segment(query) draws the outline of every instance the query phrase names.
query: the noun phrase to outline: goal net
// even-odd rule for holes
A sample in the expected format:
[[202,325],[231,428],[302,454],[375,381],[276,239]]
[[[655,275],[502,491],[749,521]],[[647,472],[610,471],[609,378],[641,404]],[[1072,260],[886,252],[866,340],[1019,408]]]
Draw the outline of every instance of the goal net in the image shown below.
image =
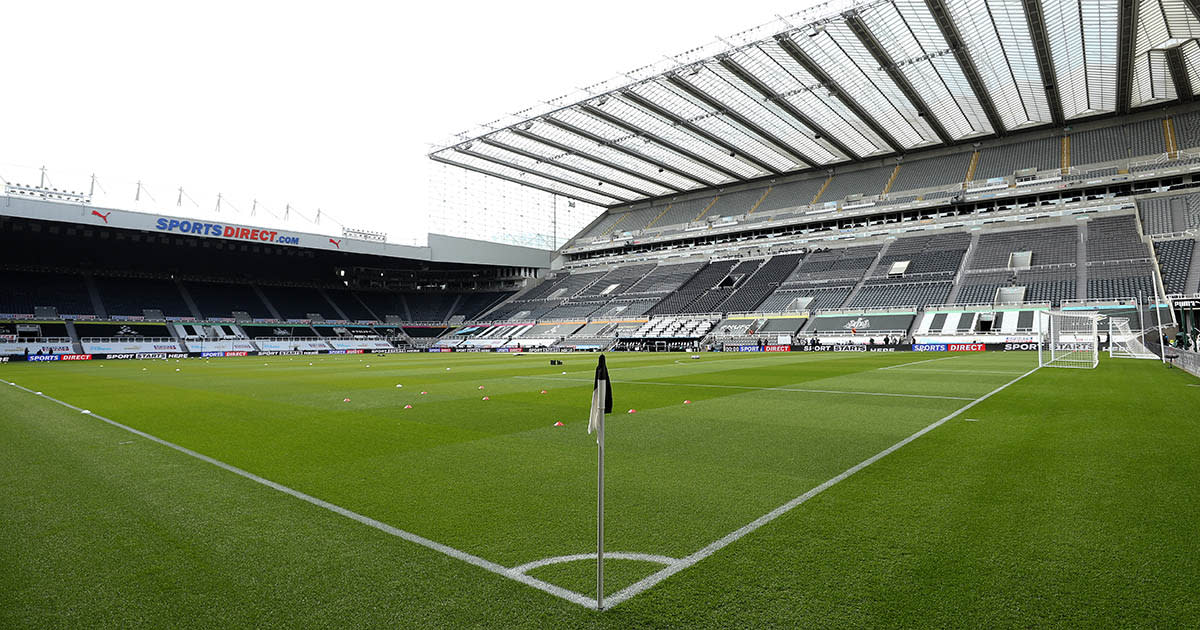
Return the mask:
[[1038,327],[1042,340],[1039,346],[1039,366],[1046,367],[1085,368],[1095,368],[1098,363],[1099,348],[1098,327],[1099,316],[1092,313],[1072,313],[1060,311],[1040,311],[1038,315]]
[[1149,359],[1159,360],[1159,356],[1152,352],[1142,341],[1142,334],[1131,331],[1128,318],[1110,318],[1108,319],[1109,347],[1109,357],[1122,358]]

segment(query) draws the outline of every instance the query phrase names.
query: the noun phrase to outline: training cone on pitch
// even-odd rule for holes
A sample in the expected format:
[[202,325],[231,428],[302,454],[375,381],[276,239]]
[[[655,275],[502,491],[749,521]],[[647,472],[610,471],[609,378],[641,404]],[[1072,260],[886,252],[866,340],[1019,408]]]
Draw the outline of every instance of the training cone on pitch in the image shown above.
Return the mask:
[[485,396],[481,399],[484,401],[487,401],[491,399],[487,396]]
[[691,402],[690,400],[687,400],[683,401],[683,404],[691,404]]
[[561,421],[557,421],[553,426],[558,427],[566,426]]
[[352,400],[349,398],[345,398],[344,397],[343,402],[349,402]]
[[632,409],[632,408],[627,411],[628,414],[632,414],[636,413],[636,409]]
[[547,394],[547,390],[542,390],[541,389],[540,394]]
[[426,395],[427,393],[427,391],[421,391],[420,394],[422,395]]
[[394,387],[398,388],[402,388],[402,384],[398,384]]
[[404,409],[412,409],[412,405],[406,405],[405,404]]
[[479,386],[478,387],[479,390],[483,390],[485,386],[481,385]]
[[180,368],[176,368],[175,370],[176,372],[180,372],[181,370]]

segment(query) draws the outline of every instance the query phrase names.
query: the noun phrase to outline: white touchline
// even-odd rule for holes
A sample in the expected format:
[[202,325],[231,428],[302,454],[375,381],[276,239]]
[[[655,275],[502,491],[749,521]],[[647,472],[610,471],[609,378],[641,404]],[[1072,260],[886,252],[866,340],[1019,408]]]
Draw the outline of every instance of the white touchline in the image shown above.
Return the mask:
[[[563,588],[514,571],[496,563],[400,529],[259,476],[221,461],[96,414],[92,412],[91,416],[111,425],[190,456],[250,480],[307,502],[381,531],[439,552],[449,556],[533,587],[571,602],[590,608],[596,608],[596,600]],[[15,384],[8,383],[25,391],[77,411],[82,410],[71,404]]]
[[[775,391],[848,395],[856,395],[932,399],[955,400],[969,401],[974,399],[966,397],[897,393],[852,391],[846,390],[833,390],[793,388],[748,386],[713,384],[678,383],[631,380],[626,381],[612,380],[613,384],[625,384],[713,388],[765,391]],[[591,383],[594,379],[585,379],[554,377],[531,376],[519,375],[512,378],[553,380]]]
[[[597,609],[596,599],[526,575],[531,569],[558,563],[597,558],[595,552],[547,558],[509,568],[362,515],[139,430],[93,413],[91,416],[111,425],[258,483],[387,533],[524,584],[590,609]],[[683,559],[651,554],[618,552],[605,555],[614,559],[640,560],[665,564],[665,568],[607,597],[606,611],[645,591],[674,574],[686,569],[779,517],[831,487],[952,419],[1036,371],[1036,367],[976,399],[898,394],[894,395],[967,400],[971,402],[889,447]],[[0,380],[25,391],[77,411],[81,408],[16,384]],[[831,390],[789,390],[781,391],[806,391],[841,394],[893,395],[867,392],[850,392]],[[782,388],[722,386],[749,389],[777,390]],[[644,383],[648,384],[681,385],[673,383]],[[717,387],[712,385],[692,385],[703,387]],[[585,380],[581,379],[552,379],[557,380]],[[541,378],[519,376],[515,378]]]
[[878,368],[880,370],[888,370],[923,363],[948,360],[959,358],[961,356],[955,356],[929,359],[889,366]]
[[779,517],[831,487],[952,419],[1036,371],[1036,367],[964,406],[834,477],[696,552],[606,598],[606,606],[610,609],[650,588],[670,576],[694,565],[700,561]]

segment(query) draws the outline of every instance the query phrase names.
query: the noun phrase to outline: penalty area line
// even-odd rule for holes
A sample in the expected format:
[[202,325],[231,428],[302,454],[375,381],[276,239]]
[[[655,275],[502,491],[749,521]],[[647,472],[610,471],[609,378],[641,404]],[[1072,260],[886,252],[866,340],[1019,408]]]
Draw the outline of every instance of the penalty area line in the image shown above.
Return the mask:
[[692,566],[783,515],[833,486],[908,444],[1028,376],[1040,368],[1035,368],[1004,384],[929,425],[812,489],[694,553],[629,586],[606,598],[608,610],[647,590],[669,577]]
[[[260,484],[391,535],[435,551],[582,606],[593,609],[597,608],[595,599],[524,574],[485,559],[406,531],[259,476],[211,457],[89,411],[89,416],[100,420],[108,424]],[[10,382],[0,380],[24,391],[78,412],[85,412],[82,408]]]

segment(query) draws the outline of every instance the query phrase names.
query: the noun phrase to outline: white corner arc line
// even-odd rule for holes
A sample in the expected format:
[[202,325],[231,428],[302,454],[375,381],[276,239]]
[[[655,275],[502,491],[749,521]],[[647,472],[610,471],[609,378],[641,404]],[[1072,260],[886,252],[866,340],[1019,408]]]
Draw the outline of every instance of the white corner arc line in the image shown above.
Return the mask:
[[[531,570],[545,566],[569,562],[588,560],[596,561],[597,552],[559,556],[541,559],[511,568],[509,572],[516,574],[524,574]],[[670,566],[681,561],[678,559],[660,555],[628,552],[615,552],[605,551],[605,559],[628,560],[633,560],[651,562]]]
[[1036,367],[1000,386],[887,448],[784,504],[746,525],[673,564],[607,597],[606,601],[608,610],[641,593],[674,574],[692,566],[811,499],[826,490],[961,414],[1040,369]]
[[[353,520],[378,530],[527,585],[579,605],[596,609],[596,600],[578,593],[523,574],[482,558],[392,526],[267,479],[208,456],[107,418],[95,413],[89,415],[111,425],[265,486]],[[76,411],[82,411],[81,408],[10,382],[8,384]]]
[[[774,391],[846,395],[855,395],[931,399],[971,401],[976,399],[966,397],[930,395],[921,394],[855,391],[845,390],[832,390],[797,388],[748,386],[716,384],[680,383],[631,380],[612,380],[611,383],[618,384],[648,385],[732,389],[763,391]],[[593,379],[532,376],[528,375],[517,375],[512,378],[583,382],[592,383]]]
[[939,358],[930,359],[915,361],[912,362],[878,368],[880,370],[889,370],[923,363],[948,360],[953,359],[960,358],[960,356],[943,357]]

